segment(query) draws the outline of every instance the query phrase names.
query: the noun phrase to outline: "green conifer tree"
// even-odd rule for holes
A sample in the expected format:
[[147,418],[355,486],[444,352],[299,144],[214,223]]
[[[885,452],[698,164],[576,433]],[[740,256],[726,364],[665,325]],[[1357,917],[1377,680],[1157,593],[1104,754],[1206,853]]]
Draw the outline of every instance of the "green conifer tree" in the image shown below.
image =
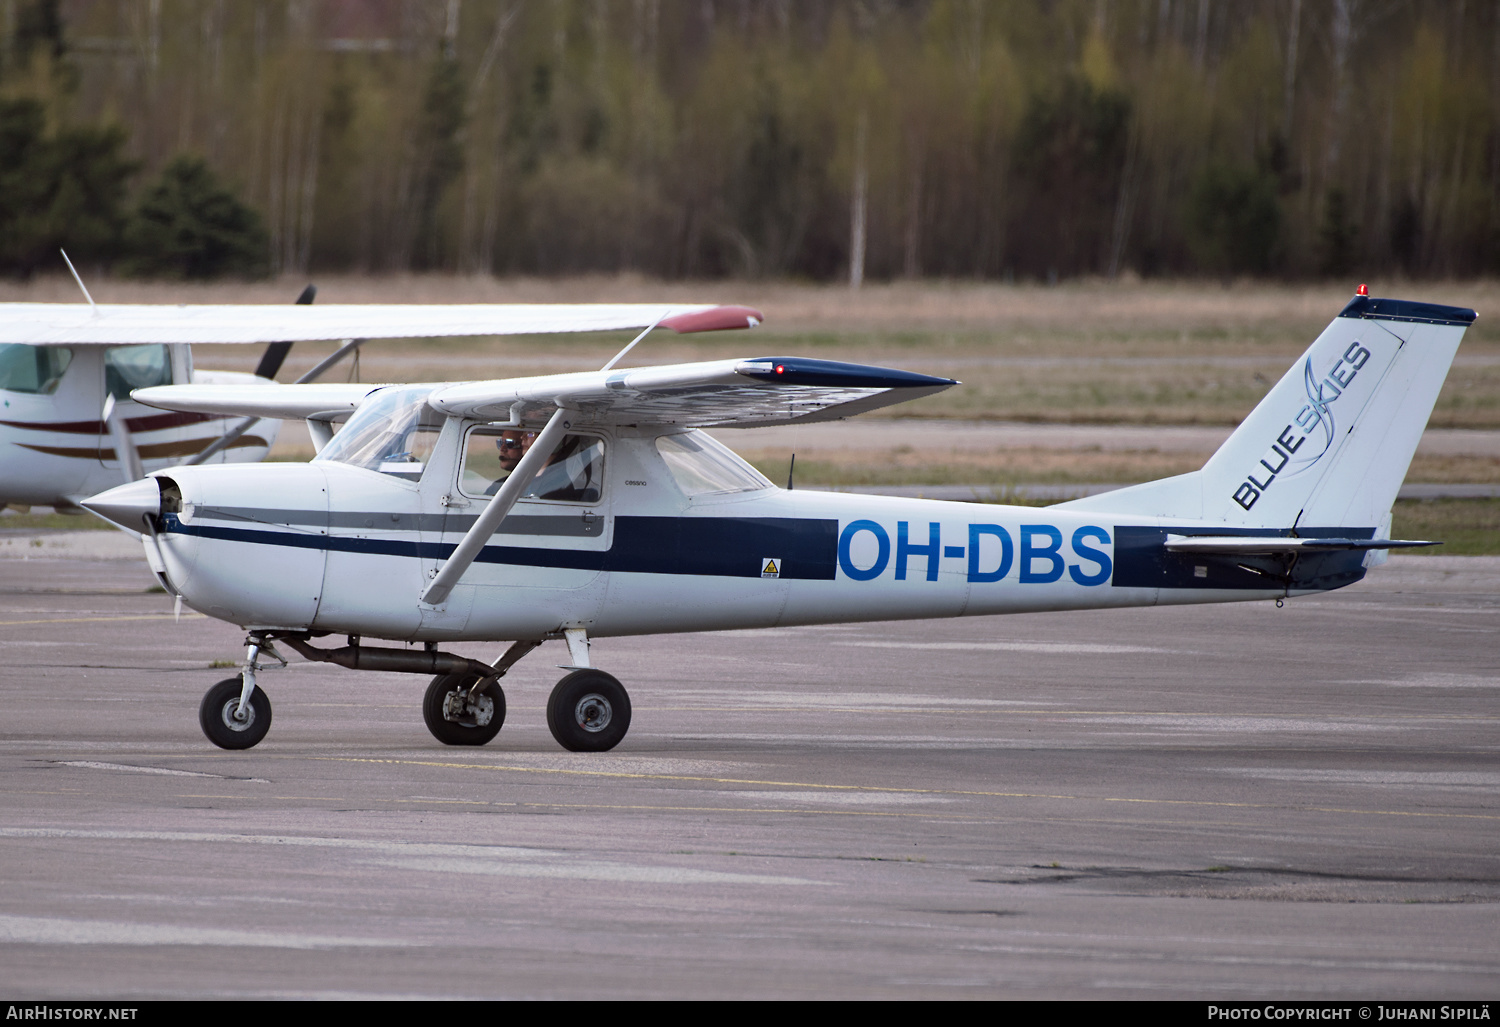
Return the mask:
[[268,237],[259,215],[220,183],[203,158],[184,154],[173,159],[145,192],[127,228],[125,238],[128,255],[123,268],[127,274],[154,277],[202,279],[223,275],[264,276],[268,269]]

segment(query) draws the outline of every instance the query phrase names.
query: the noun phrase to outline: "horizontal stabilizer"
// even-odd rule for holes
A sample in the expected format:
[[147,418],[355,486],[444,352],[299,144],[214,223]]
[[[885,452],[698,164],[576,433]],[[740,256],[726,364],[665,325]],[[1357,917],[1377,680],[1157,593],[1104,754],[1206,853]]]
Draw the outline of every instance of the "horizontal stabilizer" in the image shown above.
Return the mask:
[[1311,552],[1378,550],[1424,547],[1443,544],[1441,542],[1385,539],[1260,537],[1230,536],[1186,536],[1169,534],[1164,546],[1168,551],[1208,555],[1223,555],[1238,556],[1291,554]]

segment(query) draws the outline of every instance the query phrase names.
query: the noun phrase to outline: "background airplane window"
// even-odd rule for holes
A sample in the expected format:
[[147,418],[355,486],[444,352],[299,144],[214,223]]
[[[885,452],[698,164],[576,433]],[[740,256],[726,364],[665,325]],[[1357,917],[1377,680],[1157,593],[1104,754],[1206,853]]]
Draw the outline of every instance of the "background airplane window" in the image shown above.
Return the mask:
[[71,361],[72,351],[64,347],[5,344],[0,346],[0,390],[33,394],[52,395]]
[[660,437],[656,440],[658,450],[681,491],[688,496],[756,490],[771,487],[771,483],[752,467],[726,447],[700,431]]
[[120,400],[128,399],[132,389],[172,384],[170,355],[167,345],[150,344],[109,348],[105,355],[106,383],[109,394]]

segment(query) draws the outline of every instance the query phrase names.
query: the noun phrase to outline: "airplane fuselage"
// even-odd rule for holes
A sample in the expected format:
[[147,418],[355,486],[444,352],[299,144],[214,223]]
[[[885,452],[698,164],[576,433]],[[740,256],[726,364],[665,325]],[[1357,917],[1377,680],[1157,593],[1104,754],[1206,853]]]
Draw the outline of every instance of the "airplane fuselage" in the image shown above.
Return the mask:
[[460,477],[460,437],[474,425],[451,419],[417,481],[324,459],[305,465],[179,468],[165,474],[180,496],[164,509],[158,543],[146,541],[148,552],[190,607],[251,629],[324,632],[413,641],[496,640],[543,637],[574,627],[601,636],[1038,611],[1264,599],[1340,587],[1363,576],[1365,553],[1306,556],[1292,568],[1274,560],[1171,553],[1164,546],[1168,534],[1223,530],[1172,519],[781,489],[761,479],[757,487],[694,494],[661,456],[657,431],[580,427],[606,447],[602,485],[595,501],[521,500],[444,602],[427,607],[418,598],[488,501]]

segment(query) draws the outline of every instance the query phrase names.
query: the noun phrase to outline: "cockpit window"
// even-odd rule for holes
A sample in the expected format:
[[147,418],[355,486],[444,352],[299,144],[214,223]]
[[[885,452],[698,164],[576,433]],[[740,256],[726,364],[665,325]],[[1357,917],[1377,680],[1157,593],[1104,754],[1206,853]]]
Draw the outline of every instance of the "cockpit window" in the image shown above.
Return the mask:
[[49,395],[54,394],[71,360],[72,352],[68,348],[53,346],[36,346],[21,344],[2,344],[0,348],[0,389],[20,393]]
[[118,400],[128,399],[131,390],[172,384],[171,362],[168,347],[160,344],[131,345],[106,349],[105,362],[106,385],[109,393]]
[[[592,436],[568,434],[564,436],[560,445],[526,490],[523,498],[570,502],[596,503],[602,495],[605,441]],[[467,438],[461,481],[462,492],[475,497],[494,495],[526,454],[537,435],[537,431],[500,426],[480,426],[471,430]]]
[[600,500],[603,478],[604,443],[600,438],[580,435],[567,435],[544,468],[537,474],[527,491],[526,496],[548,500],[592,503]]
[[692,496],[757,490],[772,487],[771,482],[729,449],[702,432],[694,431],[688,433],[657,437],[656,446],[674,480],[684,494]]
[[428,386],[382,389],[366,399],[342,429],[317,456],[315,460],[340,462],[414,481],[421,478],[445,419],[425,402],[433,387]]

